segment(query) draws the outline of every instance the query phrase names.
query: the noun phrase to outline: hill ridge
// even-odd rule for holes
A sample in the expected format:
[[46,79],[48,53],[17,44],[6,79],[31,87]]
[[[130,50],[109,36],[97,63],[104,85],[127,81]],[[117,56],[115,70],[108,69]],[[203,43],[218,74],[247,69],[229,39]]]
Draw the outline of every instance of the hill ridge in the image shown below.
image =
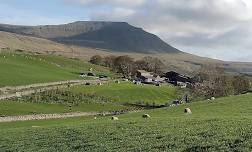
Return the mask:
[[145,31],[141,28],[135,27],[131,25],[126,22],[116,22],[94,21],[77,21],[72,23],[57,25],[48,25],[30,26],[14,25],[4,24],[0,24],[0,31],[10,32],[23,35],[36,37],[43,38],[70,45],[74,45],[83,47],[87,47],[104,49],[113,51],[118,52],[125,52],[148,53],[175,53],[182,52],[168,44],[155,35]]

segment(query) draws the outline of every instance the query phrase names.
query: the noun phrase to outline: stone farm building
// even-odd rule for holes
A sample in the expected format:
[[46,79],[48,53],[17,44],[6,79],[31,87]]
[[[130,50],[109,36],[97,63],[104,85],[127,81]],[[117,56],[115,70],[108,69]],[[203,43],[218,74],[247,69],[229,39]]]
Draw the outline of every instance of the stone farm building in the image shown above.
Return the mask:
[[164,81],[165,80],[158,75],[156,75],[150,72],[148,72],[144,70],[138,70],[137,73],[137,79],[143,83],[159,83]]
[[178,73],[173,71],[169,71],[171,72],[167,72],[165,75],[165,76],[169,83],[171,83],[175,85],[181,86],[182,87],[186,87],[188,83],[189,84],[192,83],[192,79],[189,77]]

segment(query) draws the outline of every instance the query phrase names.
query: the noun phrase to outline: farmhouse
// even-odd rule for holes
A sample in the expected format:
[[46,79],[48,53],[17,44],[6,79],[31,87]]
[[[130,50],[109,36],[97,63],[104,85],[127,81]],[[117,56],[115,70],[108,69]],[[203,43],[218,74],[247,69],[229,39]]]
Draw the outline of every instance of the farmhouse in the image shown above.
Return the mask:
[[148,72],[144,70],[137,70],[137,77],[147,77],[152,76],[154,75],[150,72]]
[[152,72],[148,72],[144,70],[138,70],[137,73],[137,81],[139,81],[143,83],[156,84],[163,83],[165,79],[166,78],[161,78],[159,75],[151,73]]
[[155,78],[152,73],[148,72],[144,70],[138,70],[137,72],[137,76],[138,80],[139,80],[144,83],[152,83]]
[[165,82],[165,78],[163,77],[158,76],[160,75],[154,75],[154,81],[160,83],[161,83]]

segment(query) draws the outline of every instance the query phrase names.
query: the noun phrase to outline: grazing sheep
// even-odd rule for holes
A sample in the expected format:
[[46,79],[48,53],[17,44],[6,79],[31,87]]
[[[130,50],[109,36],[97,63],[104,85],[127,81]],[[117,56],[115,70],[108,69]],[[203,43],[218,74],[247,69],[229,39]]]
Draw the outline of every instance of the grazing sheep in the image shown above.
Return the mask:
[[211,97],[211,100],[215,100],[215,97]]
[[120,81],[118,80],[116,80],[115,83],[120,84]]
[[112,120],[116,120],[114,121],[119,120],[119,118],[114,116],[110,119]]
[[148,114],[143,114],[142,117],[145,118],[150,118],[150,115]]
[[192,112],[190,108],[186,108],[185,107],[184,112],[188,114],[192,114]]
[[98,117],[94,117],[95,121],[97,118]]

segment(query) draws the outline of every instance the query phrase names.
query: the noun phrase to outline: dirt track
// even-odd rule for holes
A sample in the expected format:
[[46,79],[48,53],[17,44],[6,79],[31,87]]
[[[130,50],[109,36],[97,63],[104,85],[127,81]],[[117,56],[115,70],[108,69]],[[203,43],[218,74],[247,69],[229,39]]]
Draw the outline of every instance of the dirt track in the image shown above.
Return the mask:
[[0,95],[0,100],[8,99],[18,97],[29,95],[33,93],[39,92],[43,92],[49,90],[64,88],[68,88],[66,87],[71,86],[79,85],[87,83],[94,84],[105,82],[107,81],[105,80],[101,80],[98,79],[94,80],[74,80],[64,81],[45,83],[35,84],[22,86],[12,87],[8,87],[0,88],[0,92],[5,92],[4,94]]
[[21,121],[36,120],[56,119],[65,118],[77,117],[88,116],[103,116],[114,115],[118,115],[127,113],[140,112],[137,110],[135,111],[126,111],[108,112],[76,112],[68,113],[50,114],[36,114],[32,115],[14,116],[0,117],[0,123],[7,122]]

